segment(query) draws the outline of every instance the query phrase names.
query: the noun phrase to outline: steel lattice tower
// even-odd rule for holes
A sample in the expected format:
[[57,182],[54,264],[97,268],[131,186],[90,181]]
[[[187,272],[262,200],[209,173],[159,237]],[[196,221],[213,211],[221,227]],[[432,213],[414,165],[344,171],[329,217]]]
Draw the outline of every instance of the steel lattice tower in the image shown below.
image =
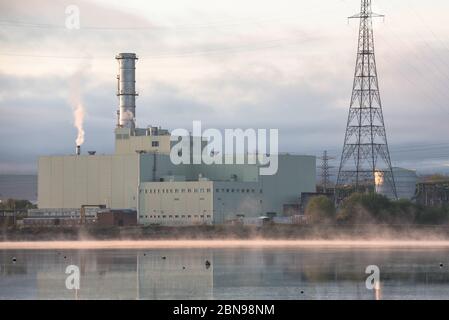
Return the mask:
[[380,95],[375,55],[372,17],[384,17],[372,12],[371,0],[361,0],[361,13],[350,17],[360,19],[357,57],[352,94],[346,132],[337,181],[337,200],[341,200],[351,192],[375,192],[377,184],[381,181],[388,184],[395,196],[397,195],[387,140]]
[[321,175],[320,173],[321,179],[321,184],[323,189],[323,193],[327,193],[329,188],[331,184],[330,181],[330,177],[332,176],[331,172],[330,172],[333,167],[329,165],[329,161],[335,159],[335,158],[328,156],[328,152],[324,150],[323,155],[323,156],[319,158],[321,160],[321,164],[319,167],[321,170]]

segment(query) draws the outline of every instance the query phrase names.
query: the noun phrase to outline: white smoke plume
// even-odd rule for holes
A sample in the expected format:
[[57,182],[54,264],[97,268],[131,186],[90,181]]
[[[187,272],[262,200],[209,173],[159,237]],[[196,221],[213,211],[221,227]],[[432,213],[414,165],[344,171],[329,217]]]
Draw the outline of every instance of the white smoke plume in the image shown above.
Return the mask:
[[76,145],[80,146],[84,143],[85,139],[84,122],[86,115],[86,111],[85,106],[82,100],[82,91],[83,83],[86,83],[86,75],[91,65],[83,65],[70,77],[69,84],[69,101],[72,108],[74,120],[73,124],[77,131]]
[[80,146],[84,143],[85,135],[84,126],[83,128],[84,123],[85,113],[86,115],[84,106],[82,102],[79,103],[75,105],[72,105],[74,118],[74,125],[76,129],[77,127],[78,133],[76,140],[76,146]]

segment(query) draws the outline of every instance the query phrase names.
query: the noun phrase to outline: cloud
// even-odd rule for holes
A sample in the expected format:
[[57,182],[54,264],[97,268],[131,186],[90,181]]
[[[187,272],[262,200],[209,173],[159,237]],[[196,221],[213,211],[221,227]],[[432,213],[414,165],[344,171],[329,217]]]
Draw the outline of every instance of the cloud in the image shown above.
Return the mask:
[[[324,149],[332,149],[336,157],[343,141],[352,85],[357,33],[357,25],[345,25],[344,14],[353,5],[330,3],[325,22],[315,7],[306,7],[304,2],[290,3],[302,18],[295,18],[287,1],[281,1],[277,7],[264,0],[253,14],[248,2],[237,8],[228,3],[215,7],[187,0],[184,10],[173,5],[131,1],[123,8],[115,1],[33,1],[0,2],[3,19],[50,25],[54,27],[7,26],[0,30],[1,53],[21,54],[2,56],[0,62],[0,112],[4,115],[0,119],[1,149],[0,172],[14,171],[13,163],[18,159],[17,171],[33,168],[36,156],[42,154],[73,153],[73,142],[76,132],[72,125],[71,109],[67,102],[69,78],[84,60],[92,62],[89,76],[81,83],[88,115],[85,122],[86,148],[105,153],[113,152],[113,130],[118,102],[115,95],[117,66],[114,55],[122,51],[137,52],[140,57],[137,67],[137,87],[140,95],[137,101],[137,121],[140,126],[159,125],[170,128],[190,128],[193,120],[203,120],[203,127],[232,128],[280,128],[280,151],[318,154]],[[376,29],[377,58],[388,137],[392,147],[447,139],[447,94],[445,90],[449,76],[447,49],[437,41],[423,41],[410,35],[414,29],[412,23],[392,33],[389,27],[380,25]],[[53,26],[64,26],[64,9],[67,4],[78,4],[81,10],[81,30],[76,32]],[[420,158],[421,154],[397,154],[400,162],[412,167],[444,167],[437,162]],[[388,7],[395,21],[401,17],[401,11]],[[40,9],[37,16],[34,8],[38,5]],[[408,35],[401,40],[397,40],[403,34]]]

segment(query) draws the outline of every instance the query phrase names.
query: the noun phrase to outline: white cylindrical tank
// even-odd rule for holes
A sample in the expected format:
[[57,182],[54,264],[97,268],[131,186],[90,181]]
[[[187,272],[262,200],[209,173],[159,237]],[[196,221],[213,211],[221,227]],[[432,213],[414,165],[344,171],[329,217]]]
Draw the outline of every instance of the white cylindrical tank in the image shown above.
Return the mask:
[[116,58],[119,64],[119,73],[117,77],[118,81],[118,90],[117,95],[119,98],[119,126],[126,128],[135,128],[135,117],[136,115],[135,110],[136,106],[135,102],[137,94],[136,89],[135,73],[137,56],[135,53],[121,53],[116,56]]
[[[416,192],[417,178],[417,174],[415,170],[411,170],[402,168],[397,168],[397,167],[393,169],[394,179],[396,187],[397,195],[399,199],[406,199],[410,200],[414,197]],[[386,196],[392,199],[394,198],[394,193],[391,189],[390,184],[384,180],[381,176],[376,181],[376,186],[377,192]]]

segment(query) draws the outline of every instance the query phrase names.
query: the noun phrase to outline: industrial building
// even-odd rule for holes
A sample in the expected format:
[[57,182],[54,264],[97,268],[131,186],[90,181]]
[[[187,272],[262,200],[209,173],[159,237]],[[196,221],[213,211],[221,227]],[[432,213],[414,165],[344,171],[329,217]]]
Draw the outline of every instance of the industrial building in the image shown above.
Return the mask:
[[38,209],[34,213],[48,214],[50,212],[78,212],[82,206],[103,206],[111,210],[136,210],[139,224],[174,225],[219,224],[239,218],[251,218],[270,215],[282,216],[284,206],[294,206],[299,204],[300,194],[307,192],[316,192],[316,158],[312,156],[304,156],[284,154],[279,154],[277,175],[269,176],[259,174],[260,164],[173,164],[170,158],[172,144],[170,131],[157,127],[137,128],[135,120],[135,99],[137,94],[135,90],[135,67],[137,56],[131,53],[123,53],[116,56],[119,64],[118,87],[119,106],[115,136],[115,153],[111,155],[98,155],[94,152],[84,155],[78,146],[74,155],[52,156],[40,157],[38,165]]
[[411,200],[415,199],[417,191],[417,185],[418,179],[417,174],[415,170],[406,169],[404,168],[394,167],[392,168],[396,190],[396,194],[392,189],[391,184],[384,180],[382,174],[376,175],[376,192],[377,192],[391,199],[402,199]]

